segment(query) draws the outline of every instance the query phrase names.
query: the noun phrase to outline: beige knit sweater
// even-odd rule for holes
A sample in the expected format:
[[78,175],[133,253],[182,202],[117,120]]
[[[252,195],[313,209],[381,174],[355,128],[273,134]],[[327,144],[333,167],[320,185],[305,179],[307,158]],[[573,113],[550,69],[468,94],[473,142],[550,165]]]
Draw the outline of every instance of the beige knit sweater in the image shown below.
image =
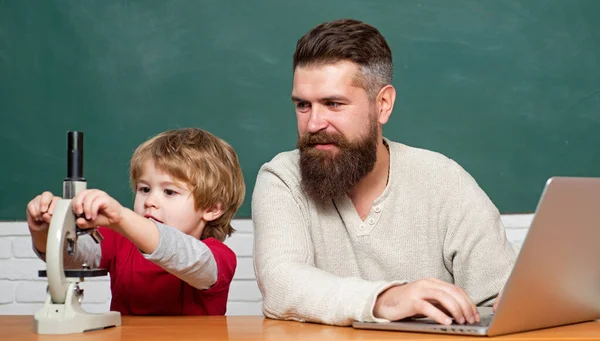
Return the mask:
[[389,181],[383,193],[374,201],[368,217],[362,221],[349,198],[317,203],[301,191],[298,150],[281,153],[260,169],[252,198],[252,217],[255,228],[254,259],[257,278],[263,298],[263,312],[268,317],[348,326],[354,321],[384,321],[373,316],[373,306],[378,295],[391,286],[429,277],[435,277],[463,288],[477,305],[491,305],[507,279],[517,254],[507,240],[499,212],[471,176],[455,162],[438,153],[415,148],[386,140],[390,148],[390,166]]

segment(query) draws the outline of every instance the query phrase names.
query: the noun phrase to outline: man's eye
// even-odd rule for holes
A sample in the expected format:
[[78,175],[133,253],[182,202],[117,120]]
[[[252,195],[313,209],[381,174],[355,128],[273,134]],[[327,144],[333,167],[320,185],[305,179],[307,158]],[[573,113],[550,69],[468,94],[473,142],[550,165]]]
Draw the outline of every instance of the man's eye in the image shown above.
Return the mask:
[[335,108],[339,108],[341,105],[341,103],[335,102],[327,102],[327,106]]
[[299,109],[306,109],[310,107],[310,103],[300,102],[296,104],[296,107]]

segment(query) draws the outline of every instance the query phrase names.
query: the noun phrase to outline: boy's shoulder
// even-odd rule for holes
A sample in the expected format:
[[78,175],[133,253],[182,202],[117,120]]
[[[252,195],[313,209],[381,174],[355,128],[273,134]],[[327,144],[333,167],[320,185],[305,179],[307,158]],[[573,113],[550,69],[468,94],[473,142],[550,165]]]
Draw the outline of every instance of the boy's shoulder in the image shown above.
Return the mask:
[[214,258],[220,258],[228,260],[232,260],[236,263],[236,255],[234,251],[225,243],[214,238],[207,238],[200,240],[212,251]]
[[236,255],[232,249],[229,246],[215,238],[207,238],[201,240],[211,251],[217,265],[218,277],[216,284],[203,293],[212,292],[220,292],[224,290],[228,290],[231,282],[235,274],[237,266],[237,260]]

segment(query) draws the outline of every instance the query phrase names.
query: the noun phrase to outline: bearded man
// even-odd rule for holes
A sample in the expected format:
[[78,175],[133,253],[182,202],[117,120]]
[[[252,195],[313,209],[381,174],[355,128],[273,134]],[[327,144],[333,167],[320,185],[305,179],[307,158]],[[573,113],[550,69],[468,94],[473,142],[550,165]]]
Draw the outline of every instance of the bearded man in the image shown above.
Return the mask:
[[323,23],[312,29],[299,40],[293,58],[294,75],[292,97],[296,112],[299,138],[296,150],[282,153],[264,165],[259,172],[252,199],[252,216],[255,229],[254,262],[259,287],[263,296],[263,311],[266,317],[349,326],[353,321],[380,322],[401,319],[417,315],[430,317],[440,323],[476,323],[480,319],[476,306],[492,305],[504,286],[516,257],[514,249],[508,241],[497,209],[471,176],[455,162],[440,154],[391,141],[383,137],[382,128],[392,113],[396,95],[392,82],[393,69],[391,51],[385,39],[376,28],[360,21],[346,19]]

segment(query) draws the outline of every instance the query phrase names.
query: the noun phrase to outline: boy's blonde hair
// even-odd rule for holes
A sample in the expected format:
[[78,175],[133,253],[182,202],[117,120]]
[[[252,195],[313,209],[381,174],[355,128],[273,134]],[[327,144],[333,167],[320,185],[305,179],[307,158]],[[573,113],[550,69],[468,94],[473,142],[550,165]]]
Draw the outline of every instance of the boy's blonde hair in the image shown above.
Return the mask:
[[155,167],[187,185],[194,199],[196,209],[207,209],[217,204],[221,204],[223,215],[214,221],[208,221],[200,239],[213,238],[223,241],[235,231],[231,225],[231,220],[243,202],[245,193],[245,185],[241,168],[235,151],[228,143],[208,132],[201,129],[191,128],[184,129],[170,130],[159,134],[137,147],[132,157],[130,165],[130,181],[135,193],[137,183],[142,175],[144,163],[149,160],[154,161]]

